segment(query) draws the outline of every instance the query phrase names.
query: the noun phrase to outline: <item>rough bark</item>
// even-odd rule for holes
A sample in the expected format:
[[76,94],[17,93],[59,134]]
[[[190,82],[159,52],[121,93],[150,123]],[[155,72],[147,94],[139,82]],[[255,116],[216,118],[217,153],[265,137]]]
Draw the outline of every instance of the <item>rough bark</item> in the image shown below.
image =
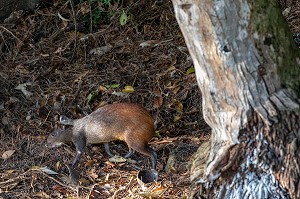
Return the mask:
[[[300,132],[299,101],[291,93],[291,89],[296,89],[299,84],[299,59],[296,46],[292,41],[280,12],[278,2],[262,0],[255,2],[248,0],[173,0],[176,17],[185,39],[196,70],[197,80],[203,96],[203,112],[205,120],[212,128],[212,135],[209,155],[203,174],[203,155],[198,153],[199,161],[195,160],[193,165],[192,180],[211,183],[221,176],[221,180],[215,183],[216,197],[223,198],[300,198],[300,177],[300,156],[297,152],[299,146]],[[202,173],[205,178],[200,179]],[[286,86],[290,89],[282,89]]]

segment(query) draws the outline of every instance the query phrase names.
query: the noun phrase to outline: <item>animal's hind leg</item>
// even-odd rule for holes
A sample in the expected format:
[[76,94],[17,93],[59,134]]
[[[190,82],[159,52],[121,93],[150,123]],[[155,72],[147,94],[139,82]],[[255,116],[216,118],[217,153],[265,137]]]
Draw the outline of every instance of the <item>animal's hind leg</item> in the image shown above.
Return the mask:
[[149,156],[151,158],[152,168],[152,169],[156,169],[157,155],[157,153],[153,149],[149,147],[147,143],[143,142],[139,142],[139,140],[135,139],[137,140],[131,139],[127,139],[129,140],[125,140],[130,150],[131,149],[132,149],[142,154]]
[[123,157],[128,158],[134,153],[134,150],[130,147],[128,145],[129,149],[128,153]]
[[110,150],[109,143],[105,142],[107,143],[104,143],[104,147],[107,154],[111,157],[113,157],[113,155]]

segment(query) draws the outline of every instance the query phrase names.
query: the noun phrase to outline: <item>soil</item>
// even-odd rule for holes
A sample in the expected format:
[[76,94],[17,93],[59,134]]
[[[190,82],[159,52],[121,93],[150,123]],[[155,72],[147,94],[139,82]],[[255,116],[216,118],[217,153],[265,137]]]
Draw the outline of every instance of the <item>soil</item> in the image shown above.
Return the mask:
[[[201,103],[201,94],[198,88],[191,59],[176,20],[171,1],[134,1],[130,3],[111,1],[111,5],[104,5],[98,1],[76,1],[73,5],[69,1],[56,0],[42,4],[33,12],[16,12],[9,22],[0,26],[1,69],[0,74],[0,153],[2,157],[0,167],[0,198],[186,198],[199,188],[189,180],[189,161],[199,145],[210,138],[210,129],[203,119]],[[58,121],[61,114],[74,119],[81,118],[107,103],[129,102],[141,104],[154,116],[157,134],[149,144],[158,152],[158,166],[159,178],[157,182],[143,184],[136,179],[138,170],[150,168],[150,159],[136,152],[127,162],[110,162],[101,144],[88,146],[76,169],[79,175],[79,185],[71,184],[67,166],[71,163],[75,155],[75,147],[69,144],[56,148],[45,148],[46,137],[54,128],[61,127]],[[292,15],[299,15],[293,6],[286,16],[296,40],[299,31],[299,23]],[[117,141],[109,144],[114,154],[125,155],[128,149],[124,142]],[[169,157],[176,150],[177,161],[170,165]],[[292,3],[282,2],[283,9],[291,7]]]

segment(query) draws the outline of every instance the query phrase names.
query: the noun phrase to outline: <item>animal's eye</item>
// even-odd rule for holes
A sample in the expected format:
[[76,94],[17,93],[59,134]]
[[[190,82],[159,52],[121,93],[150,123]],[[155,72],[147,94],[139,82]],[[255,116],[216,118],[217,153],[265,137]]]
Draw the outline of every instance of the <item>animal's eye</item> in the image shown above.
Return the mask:
[[59,135],[60,131],[56,131],[58,130],[54,131],[51,133],[51,136],[57,137]]

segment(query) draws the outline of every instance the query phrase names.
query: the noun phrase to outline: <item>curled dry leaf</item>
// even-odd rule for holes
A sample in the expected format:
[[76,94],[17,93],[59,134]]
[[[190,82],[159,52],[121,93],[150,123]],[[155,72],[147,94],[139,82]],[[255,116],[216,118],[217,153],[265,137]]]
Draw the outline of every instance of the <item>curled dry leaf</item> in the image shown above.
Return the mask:
[[43,172],[48,174],[51,175],[57,175],[58,173],[52,170],[47,167],[42,167],[38,169],[42,171],[43,171]]
[[92,167],[95,162],[94,160],[88,160],[90,161],[86,161],[84,164],[85,167]]
[[9,124],[8,119],[7,117],[3,117],[2,120],[2,124],[4,125],[8,125]]
[[8,150],[6,151],[2,154],[2,158],[5,160],[9,158],[14,154],[15,150]]
[[161,94],[160,90],[157,86],[156,88],[154,88],[153,92],[155,95],[153,107],[156,108],[158,108],[162,106],[163,102],[163,98]]
[[134,88],[131,86],[125,86],[123,90],[122,91],[122,92],[127,93],[133,93],[134,92]]
[[163,97],[161,96],[156,96],[154,99],[154,106],[153,104],[154,108],[160,108],[162,106],[163,102]]
[[84,15],[90,12],[90,8],[88,2],[86,1],[84,2],[80,5],[80,9],[79,12],[82,12],[80,13]]
[[126,159],[123,157],[116,155],[112,157],[108,160],[111,162],[116,163],[121,163],[126,162]]
[[104,46],[92,49],[89,53],[89,54],[101,56],[108,52],[112,49],[113,46],[111,45],[106,45],[108,46]]
[[31,97],[33,94],[33,93],[26,90],[27,88],[27,86],[32,86],[33,84],[33,82],[26,82],[28,83],[20,84],[14,89],[19,90],[25,95],[26,99],[27,98]]

